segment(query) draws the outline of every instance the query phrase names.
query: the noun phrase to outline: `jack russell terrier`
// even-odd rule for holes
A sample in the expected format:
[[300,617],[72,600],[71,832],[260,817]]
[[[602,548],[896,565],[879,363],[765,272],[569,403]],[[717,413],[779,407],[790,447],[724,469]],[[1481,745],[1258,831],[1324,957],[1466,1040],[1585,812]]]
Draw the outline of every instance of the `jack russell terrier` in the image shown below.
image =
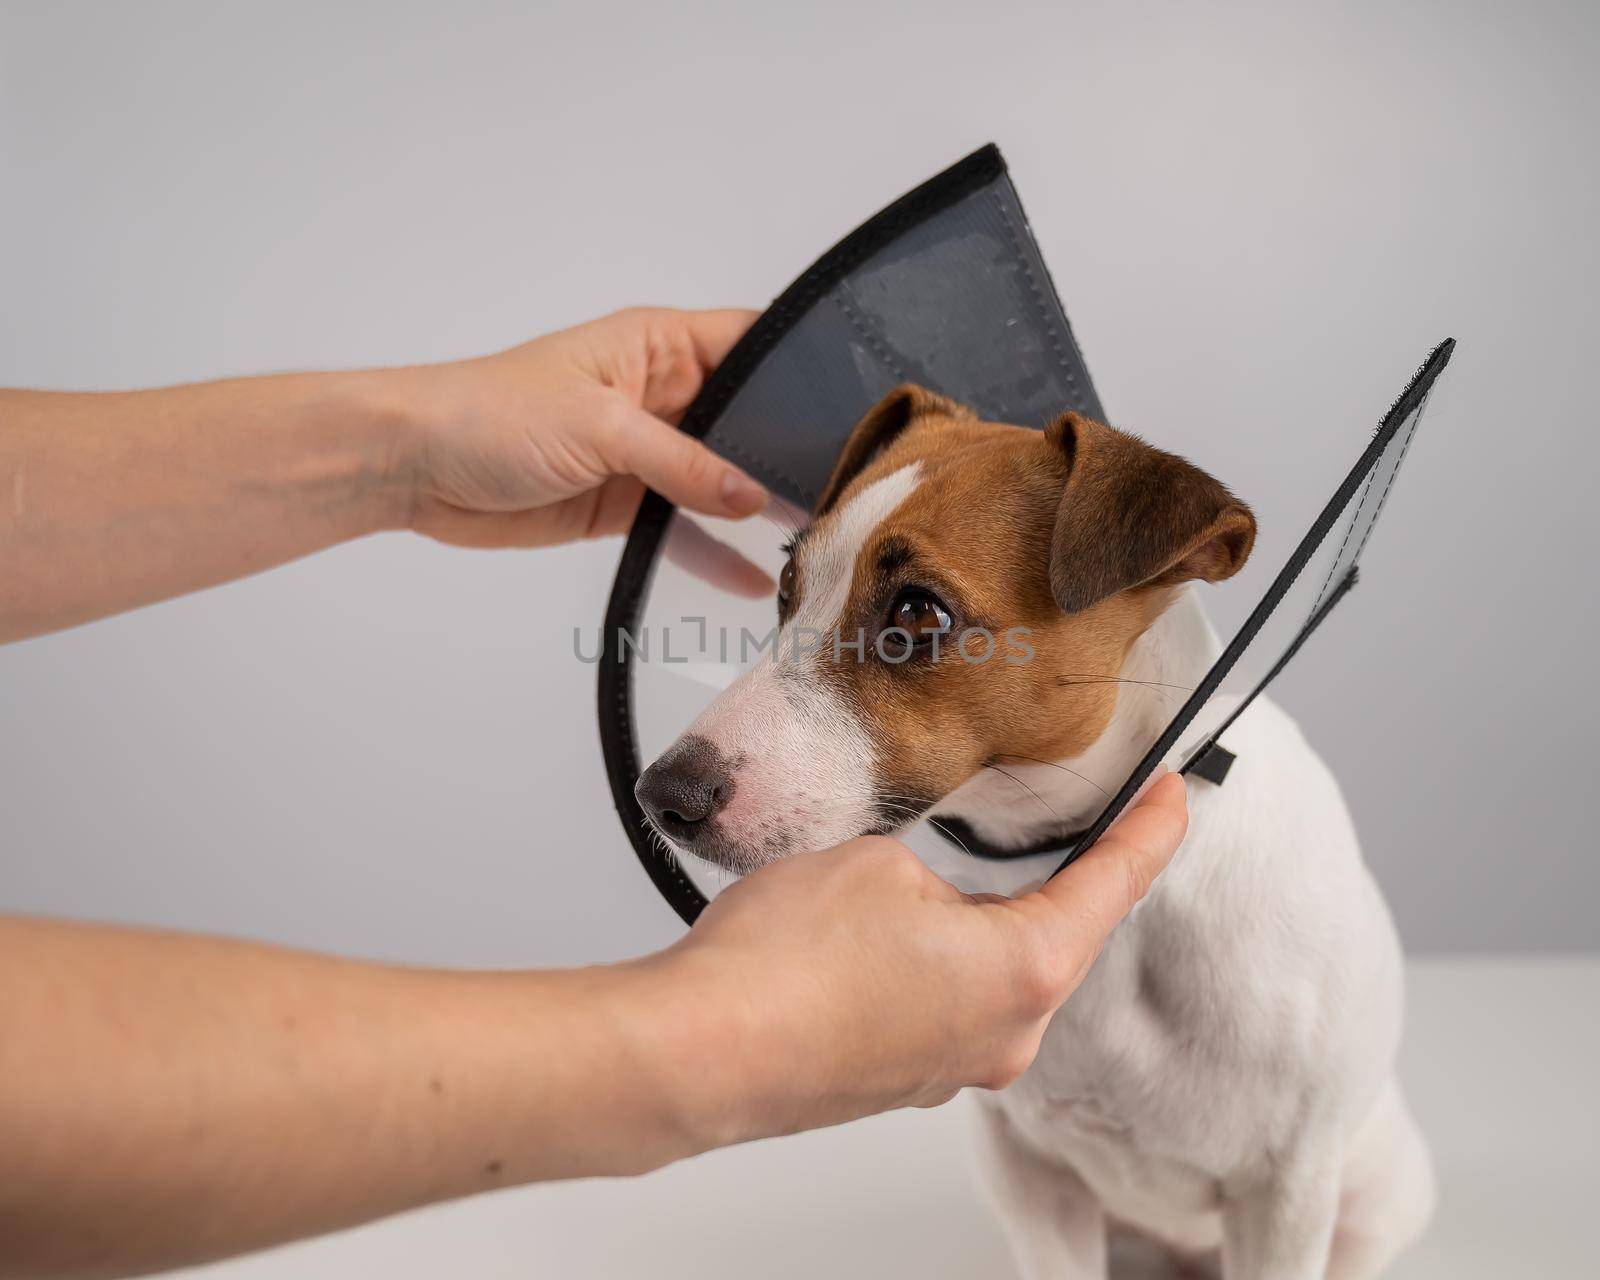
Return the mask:
[[[1169,706],[1154,690],[1195,687],[1218,655],[1218,642],[1189,583],[1222,581],[1243,566],[1256,535],[1253,514],[1207,473],[1128,434],[1069,413],[1043,433],[992,422],[917,386],[893,391],[857,425],[780,577],[778,647],[721,694],[639,781],[636,794],[660,832],[684,850],[741,873],[796,851],[905,828],[923,816],[956,818],[991,848],[1021,849],[1087,824],[1105,800],[1095,783],[1124,778],[1167,723]],[[1023,1275],[1033,1280],[1086,1280],[1108,1274],[1108,1236],[1124,1232],[1153,1243],[1188,1271],[1239,1280],[1355,1279],[1379,1275],[1425,1225],[1434,1202],[1430,1159],[1393,1076],[1403,993],[1399,942],[1334,780],[1285,713],[1262,697],[1228,734],[1238,758],[1223,787],[1194,784],[1187,841],[1048,1028],[1033,1066],[1007,1090],[978,1096],[981,1168]],[[803,633],[840,642],[784,645]],[[1040,804],[1019,804],[1018,779]],[[990,638],[956,651],[968,632]]]

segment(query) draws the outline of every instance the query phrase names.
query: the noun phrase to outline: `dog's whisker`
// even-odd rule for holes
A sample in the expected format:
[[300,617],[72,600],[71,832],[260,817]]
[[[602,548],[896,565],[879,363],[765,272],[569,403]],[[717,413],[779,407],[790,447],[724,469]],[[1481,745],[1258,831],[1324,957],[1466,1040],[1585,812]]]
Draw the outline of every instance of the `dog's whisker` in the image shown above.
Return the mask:
[[[793,484],[797,494],[805,504],[807,510],[813,509],[815,505],[815,499],[800,482],[797,476],[789,465],[780,459],[772,459]],[[788,507],[788,503],[779,497],[779,504]]]
[[865,802],[869,804],[880,800],[905,802],[909,805],[926,807],[935,802],[925,797],[911,796],[898,793],[875,792],[823,795],[814,795],[807,797],[809,800],[826,803],[845,802]]
[[879,813],[885,818],[893,820],[897,826],[912,826],[922,819],[922,813],[917,811],[885,805],[880,808]]
[[968,857],[974,857],[970,850],[954,831],[940,823],[938,819],[930,817],[926,821],[947,838],[956,843]]
[[[707,896],[711,898],[734,882],[744,871],[728,867],[704,858],[697,858],[696,864],[705,868],[704,874],[711,881],[711,891]],[[647,815],[641,819],[640,825],[645,828],[651,844],[663,855],[682,865],[687,851],[681,849],[660,831]]]
[[1156,681],[1146,681],[1120,677],[1080,677],[1062,676],[1057,679],[1058,686],[1067,687],[1106,684],[1126,684],[1146,689],[1158,696],[1169,706],[1175,704],[1172,689],[1193,691],[1187,686],[1179,685]]
[[785,537],[785,546],[798,530],[800,525],[786,525],[781,523],[768,512],[764,510],[758,513]]
[[1168,682],[1144,680],[1096,673],[1064,673],[1057,676],[1058,683],[1063,685],[1107,683],[1123,683],[1143,686],[1169,688],[1193,692],[1195,687]]
[[1058,673],[1058,678],[1063,682],[1076,680],[1091,681],[1109,681],[1149,685],[1161,685],[1193,692],[1193,687],[1169,682],[1146,680],[1104,673]]
[[880,805],[885,809],[907,815],[914,819],[919,819],[926,812],[925,808],[918,807],[900,802],[881,800]]
[[640,824],[645,830],[652,846],[663,856],[677,860],[679,853],[677,849],[646,815],[640,819]]
[[923,820],[934,802],[922,797],[907,796],[894,793],[872,792],[874,793],[809,797],[812,801],[824,803],[837,803],[842,802],[858,805],[864,803],[870,807],[884,812],[886,816],[898,819],[908,826]]
[[1066,772],[1093,787],[1108,799],[1113,798],[1108,790],[1085,775],[1061,763],[1031,756],[1013,751],[1003,751],[1003,755],[1010,758],[1023,760],[1059,769]]
[[1038,792],[1014,774],[994,764],[986,764],[984,767],[1000,774],[1022,788],[1049,811],[1057,821],[1061,821],[1060,815],[1040,796]]

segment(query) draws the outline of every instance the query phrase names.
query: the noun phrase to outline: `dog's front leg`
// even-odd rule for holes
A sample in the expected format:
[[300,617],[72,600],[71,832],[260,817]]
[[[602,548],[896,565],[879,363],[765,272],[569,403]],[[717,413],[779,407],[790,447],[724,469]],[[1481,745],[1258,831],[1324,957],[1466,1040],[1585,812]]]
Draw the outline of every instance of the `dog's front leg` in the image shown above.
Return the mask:
[[1226,1280],[1320,1280],[1326,1274],[1340,1195],[1339,1161],[1332,1152],[1309,1141],[1301,1143],[1303,1149],[1278,1162],[1259,1178],[1229,1192],[1223,1206],[1223,1275]]
[[976,1147],[980,1178],[1000,1219],[1023,1280],[1105,1280],[1107,1273],[1107,1237],[1105,1216],[1096,1196],[1071,1168],[1043,1158],[1023,1144],[998,1106],[980,1100],[974,1107],[977,1117]]

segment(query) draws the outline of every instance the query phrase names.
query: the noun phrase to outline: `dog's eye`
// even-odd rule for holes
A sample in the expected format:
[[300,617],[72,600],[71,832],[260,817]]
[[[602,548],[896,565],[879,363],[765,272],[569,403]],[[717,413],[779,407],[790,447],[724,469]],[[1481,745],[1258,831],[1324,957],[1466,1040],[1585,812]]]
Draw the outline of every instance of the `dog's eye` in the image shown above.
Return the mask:
[[942,602],[932,594],[920,588],[912,588],[901,592],[890,607],[887,624],[891,631],[884,638],[884,652],[891,657],[907,654],[915,647],[931,644],[936,637],[951,630],[952,618]]
[[780,618],[786,615],[792,603],[796,580],[796,572],[792,556],[782,567],[778,581],[777,603]]

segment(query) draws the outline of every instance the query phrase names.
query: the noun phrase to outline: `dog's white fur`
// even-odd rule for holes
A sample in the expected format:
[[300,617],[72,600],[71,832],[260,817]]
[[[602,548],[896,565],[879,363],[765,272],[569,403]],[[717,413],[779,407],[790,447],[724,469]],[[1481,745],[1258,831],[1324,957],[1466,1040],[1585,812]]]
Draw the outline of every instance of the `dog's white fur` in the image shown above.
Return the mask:
[[[1027,1280],[1085,1280],[1106,1275],[1108,1230],[1131,1229],[1202,1267],[1217,1261],[1226,1280],[1357,1280],[1379,1274],[1427,1221],[1433,1197],[1429,1159],[1392,1076],[1402,1008],[1400,946],[1334,780],[1284,712],[1262,697],[1227,735],[1238,758],[1223,787],[1191,781],[1189,836],[1169,868],[1111,939],[1087,979],[1050,1024],[1034,1065],[1011,1088],[979,1100],[979,1145],[985,1180]],[[691,729],[743,761],[725,823],[771,856],[856,835],[870,811],[871,738],[804,664],[769,658],[720,696]],[[1185,589],[1133,647],[1120,691],[1112,723],[1086,754],[1061,763],[1108,786],[1120,781],[1164,726],[1181,691],[1198,684],[1219,646],[1192,589]],[[1044,765],[1012,765],[1042,806],[1021,806],[1012,784],[987,771],[946,798],[935,811],[961,815],[989,839],[1012,843],[1093,815],[1105,796],[1069,772]],[[913,494],[919,473],[913,465],[871,484],[817,530],[806,550],[807,587],[799,613],[784,629],[833,629],[861,547],[875,525]]]
[[712,741],[726,757],[739,761],[736,784],[720,821],[745,847],[761,850],[763,862],[803,848],[824,848],[858,835],[875,816],[872,771],[875,762],[873,744],[853,713],[827,684],[815,678],[818,661],[832,657],[832,647],[858,555],[873,530],[911,495],[920,480],[921,465],[913,463],[873,482],[849,500],[807,541],[807,587],[792,618],[783,625],[773,650],[715,700],[686,731]]
[[[979,1101],[979,1151],[985,1179],[1025,1277],[1064,1280],[1105,1276],[1107,1226],[1132,1229],[1203,1265],[1219,1258],[1227,1280],[1375,1277],[1419,1233],[1433,1207],[1431,1164],[1392,1075],[1401,1017],[1402,968],[1398,941],[1380,893],[1361,859],[1351,822],[1332,776],[1281,709],[1261,697],[1227,734],[1238,758],[1222,787],[1190,782],[1190,833],[1170,867],[1111,939],[1084,983],[1052,1021],[1033,1067],[1013,1087]],[[1136,644],[1123,674],[1151,685],[1123,685],[1113,723],[1091,751],[1067,764],[1088,777],[1115,780],[1125,775],[1172,714],[1163,686],[1193,687],[1216,657],[1217,643],[1191,587]],[[1055,808],[1088,816],[1104,799],[1059,771],[1036,765],[1025,778]],[[967,804],[963,787],[942,807],[974,821],[985,835],[1018,837],[1015,795]]]

